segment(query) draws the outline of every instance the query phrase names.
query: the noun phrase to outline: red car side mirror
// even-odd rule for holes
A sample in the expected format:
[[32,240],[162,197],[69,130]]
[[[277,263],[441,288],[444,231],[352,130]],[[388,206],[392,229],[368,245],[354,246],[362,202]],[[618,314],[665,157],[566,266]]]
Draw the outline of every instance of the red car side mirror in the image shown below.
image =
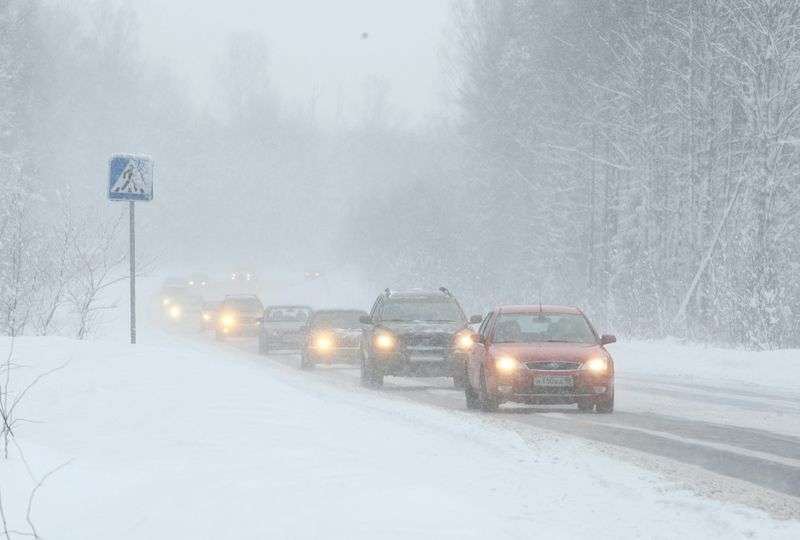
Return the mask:
[[600,343],[601,345],[605,345],[615,343],[617,342],[617,339],[615,335],[603,334],[600,339]]

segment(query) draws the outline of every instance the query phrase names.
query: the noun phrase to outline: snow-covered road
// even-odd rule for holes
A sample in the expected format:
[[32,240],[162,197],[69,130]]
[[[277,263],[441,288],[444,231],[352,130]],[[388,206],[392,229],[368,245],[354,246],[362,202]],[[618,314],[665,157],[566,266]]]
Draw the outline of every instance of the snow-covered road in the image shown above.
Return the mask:
[[[488,416],[465,411],[459,393],[434,380],[394,380],[380,393],[359,388],[353,369],[320,369],[311,374],[295,370],[293,355],[265,358],[233,346],[191,336],[165,336],[134,348],[110,342],[82,342],[53,338],[19,339],[15,361],[28,367],[14,371],[17,383],[70,359],[68,366],[42,380],[25,400],[19,414],[37,423],[23,423],[16,434],[31,471],[13,451],[11,460],[0,465],[1,498],[12,528],[26,530],[25,507],[35,479],[64,462],[69,464],[46,480],[33,505],[32,519],[44,538],[528,538],[533,535],[557,538],[595,537],[602,538],[799,538],[800,521],[775,519],[774,515],[796,513],[796,499],[771,492],[773,515],[733,502],[736,487],[722,483],[713,499],[697,493],[685,475],[639,462],[587,437],[589,429],[634,432],[628,411],[606,417],[571,414],[564,408],[536,414],[510,412]],[[249,350],[253,344],[244,340],[236,344]],[[650,428],[669,431],[669,426],[654,424]],[[0,340],[0,355],[9,346]]]
[[[576,436],[666,458],[736,480],[740,480],[790,496],[784,509],[795,516],[800,510],[800,394],[795,392],[796,381],[783,378],[784,386],[740,385],[726,377],[708,378],[675,360],[671,372],[646,374],[646,368],[635,364],[644,343],[634,343],[617,352],[618,364],[623,366],[617,381],[617,410],[613,415],[579,414],[574,406],[515,407],[502,409],[496,416],[505,420]],[[450,379],[419,379],[387,378],[387,386],[380,392],[454,410],[464,410],[463,392],[453,390]],[[357,386],[358,370],[342,366],[319,370],[325,378],[336,379]],[[775,505],[768,495],[749,493],[746,485],[736,487],[743,501],[766,507]],[[292,355],[274,355],[269,358],[290,366],[296,365],[297,359]],[[230,344],[255,354],[254,345],[246,340]],[[711,371],[714,351],[704,367]],[[625,365],[635,366],[630,375],[625,374]],[[759,353],[747,353],[756,358]]]

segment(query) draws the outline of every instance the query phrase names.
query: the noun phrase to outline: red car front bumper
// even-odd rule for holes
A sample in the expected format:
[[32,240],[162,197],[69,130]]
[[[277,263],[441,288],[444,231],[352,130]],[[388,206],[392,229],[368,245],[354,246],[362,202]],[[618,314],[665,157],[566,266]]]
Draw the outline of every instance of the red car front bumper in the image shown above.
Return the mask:
[[585,370],[537,370],[523,367],[512,373],[496,373],[492,380],[487,382],[489,392],[500,402],[514,402],[530,404],[571,404],[581,402],[609,401],[614,391],[614,373],[595,374]]

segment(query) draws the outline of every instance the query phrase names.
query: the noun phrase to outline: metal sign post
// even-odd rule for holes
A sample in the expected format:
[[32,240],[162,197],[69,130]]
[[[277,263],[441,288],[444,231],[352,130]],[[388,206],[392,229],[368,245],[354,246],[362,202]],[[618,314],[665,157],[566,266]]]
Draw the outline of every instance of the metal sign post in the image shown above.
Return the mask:
[[109,163],[109,173],[108,198],[113,201],[128,201],[129,207],[129,217],[130,309],[130,337],[132,345],[136,343],[136,294],[135,283],[136,279],[135,252],[135,201],[151,201],[153,197],[153,161],[150,157],[122,154],[111,156]]
[[129,201],[129,258],[130,266],[129,270],[130,292],[130,334],[131,344],[136,344],[136,305],[135,282],[135,201]]

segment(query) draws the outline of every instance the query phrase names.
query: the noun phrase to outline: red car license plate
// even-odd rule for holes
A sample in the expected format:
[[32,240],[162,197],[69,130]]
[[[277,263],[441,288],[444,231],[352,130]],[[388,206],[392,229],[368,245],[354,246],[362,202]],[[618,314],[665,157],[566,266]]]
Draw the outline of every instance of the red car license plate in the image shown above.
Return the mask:
[[573,377],[571,376],[543,375],[545,376],[538,376],[534,377],[534,386],[560,387],[572,387],[574,384]]

